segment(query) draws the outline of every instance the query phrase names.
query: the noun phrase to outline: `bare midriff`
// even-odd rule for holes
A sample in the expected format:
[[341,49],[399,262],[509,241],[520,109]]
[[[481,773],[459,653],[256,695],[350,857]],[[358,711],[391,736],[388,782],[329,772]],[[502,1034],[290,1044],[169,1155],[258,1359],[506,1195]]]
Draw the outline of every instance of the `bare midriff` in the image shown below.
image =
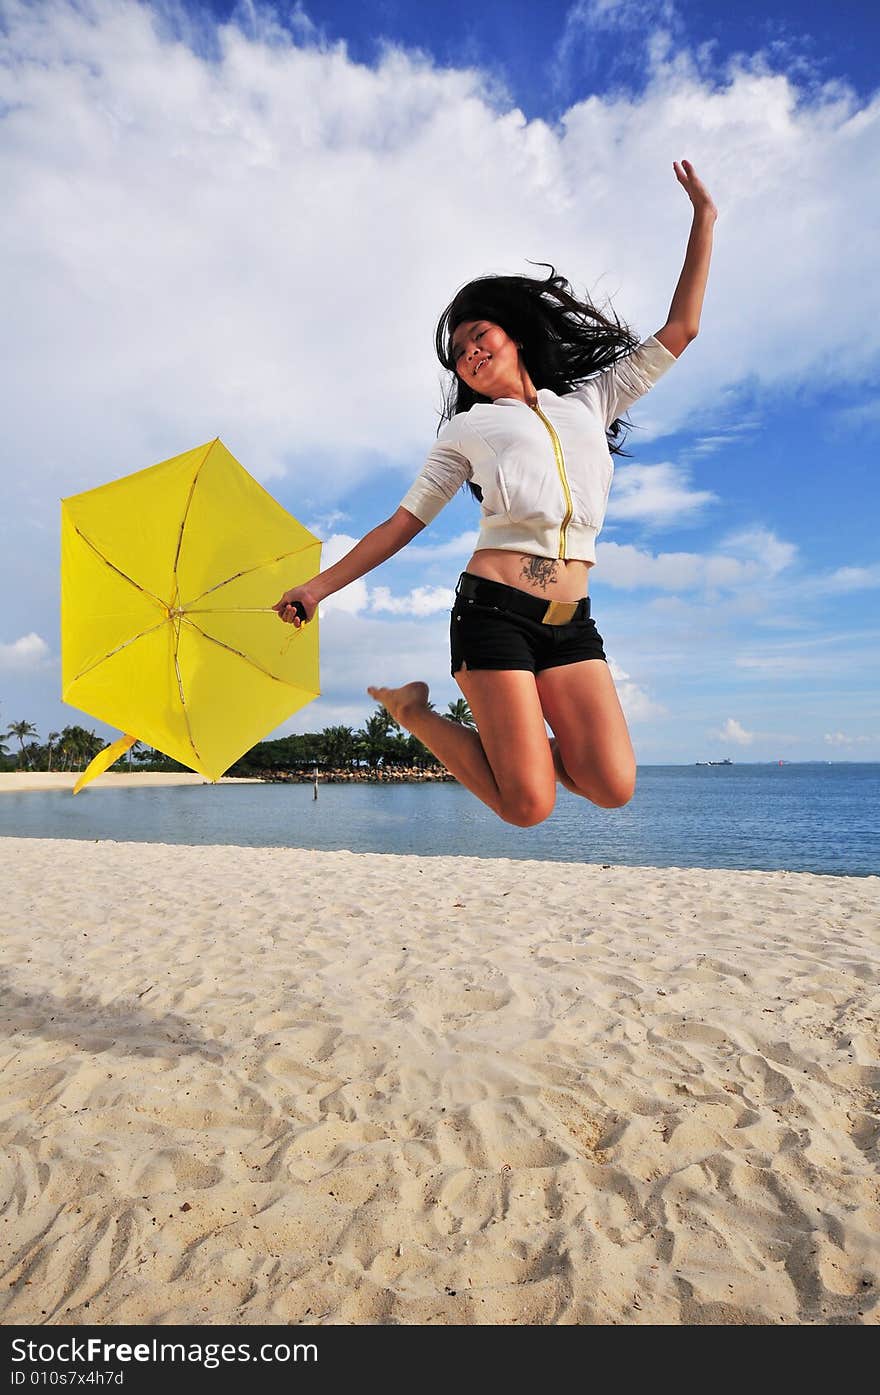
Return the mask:
[[465,568],[468,573],[505,584],[549,600],[576,601],[588,595],[588,575],[591,564],[586,561],[537,556],[504,549],[480,549],[472,555]]

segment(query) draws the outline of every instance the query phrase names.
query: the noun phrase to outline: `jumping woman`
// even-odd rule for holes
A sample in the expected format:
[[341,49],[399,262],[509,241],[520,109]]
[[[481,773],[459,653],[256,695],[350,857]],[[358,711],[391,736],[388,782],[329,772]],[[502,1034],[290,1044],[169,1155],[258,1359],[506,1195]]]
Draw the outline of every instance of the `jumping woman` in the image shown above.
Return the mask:
[[427,685],[416,680],[398,688],[368,687],[367,692],[438,758],[451,774],[505,821],[526,828],[547,819],[555,804],[556,783],[602,807],[620,807],[633,796],[636,758],[587,595],[589,569],[595,564],[595,540],[604,519],[624,412],[656,383],[698,333],[717,210],[688,160],[672,166],[693,207],[693,221],[682,272],[664,326],[642,342],[615,316],[613,324],[589,303],[577,301],[564,277],[484,276],[462,287],[442,315],[436,330],[437,357],[455,377],[435,445],[395,514],[368,533],[342,560],[303,585],[289,589],[274,607],[282,620],[297,627],[311,620],[320,601],[376,568],[413,540],[465,483],[482,505],[477,547],[458,580],[450,619],[451,671],[475,718],[476,732],[431,710]]

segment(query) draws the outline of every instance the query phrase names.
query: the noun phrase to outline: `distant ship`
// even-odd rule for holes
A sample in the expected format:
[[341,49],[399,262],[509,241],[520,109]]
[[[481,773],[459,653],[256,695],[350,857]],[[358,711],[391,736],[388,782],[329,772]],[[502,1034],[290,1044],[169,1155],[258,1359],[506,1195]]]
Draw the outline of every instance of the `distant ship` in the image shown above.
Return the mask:
[[733,761],[726,757],[725,759],[717,761],[697,761],[694,763],[698,766],[733,766]]

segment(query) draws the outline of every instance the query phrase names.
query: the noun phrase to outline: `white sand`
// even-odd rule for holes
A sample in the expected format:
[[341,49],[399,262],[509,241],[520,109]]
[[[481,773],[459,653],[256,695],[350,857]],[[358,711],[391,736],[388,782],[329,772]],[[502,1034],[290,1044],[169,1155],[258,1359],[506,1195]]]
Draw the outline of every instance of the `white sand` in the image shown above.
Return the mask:
[[807,1323],[877,1323],[880,1318],[880,1123],[878,879],[260,849],[2,839],[0,930],[7,976],[2,1062],[2,1320],[6,1323]]
[[[213,783],[200,774],[188,772],[159,772],[133,771],[129,773],[107,772],[99,777],[90,788],[111,788],[189,785],[193,784],[200,785]],[[82,772],[61,772],[18,771],[14,772],[0,772],[0,792],[17,792],[42,789],[72,789]],[[246,777],[224,777],[215,783],[260,783],[258,779]]]

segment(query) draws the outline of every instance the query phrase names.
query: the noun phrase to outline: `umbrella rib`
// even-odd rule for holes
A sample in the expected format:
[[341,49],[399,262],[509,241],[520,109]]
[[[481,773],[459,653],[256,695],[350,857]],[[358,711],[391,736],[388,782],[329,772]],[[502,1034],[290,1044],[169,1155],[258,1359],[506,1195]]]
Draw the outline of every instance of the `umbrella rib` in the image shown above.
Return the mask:
[[172,571],[174,587],[174,595],[173,604],[177,604],[178,598],[178,584],[177,571],[182,545],[184,533],[195,489],[201,472],[211,451],[219,438],[215,438],[207,447],[205,453],[194,474],[189,490],[180,526]]
[[87,666],[74,676],[71,682],[76,682],[101,664],[141,638],[162,627],[167,621],[161,620],[156,625],[152,626],[120,644],[103,656]]
[[[274,565],[283,560],[294,555],[308,547],[315,544],[305,544],[301,547],[298,547],[267,561],[256,564],[252,567],[242,570],[209,588],[193,598],[193,602],[197,601],[240,578],[264,567]],[[189,610],[192,602],[185,607]]]
[[203,630],[185,615],[180,617],[204,638],[242,659],[250,665],[274,680],[302,692],[302,685],[293,683],[279,677],[250,657],[232,646],[217,639]]
[[168,611],[164,602],[150,591],[125,573],[118,567],[110,561],[75,523],[74,528],[77,534],[104,564],[156,603],[164,611]]
[[180,624],[178,619],[178,623],[174,625],[174,644],[173,657],[182,711],[184,716],[189,741],[198,761],[202,759],[194,741],[187,708],[179,662],[178,654],[180,633]]

